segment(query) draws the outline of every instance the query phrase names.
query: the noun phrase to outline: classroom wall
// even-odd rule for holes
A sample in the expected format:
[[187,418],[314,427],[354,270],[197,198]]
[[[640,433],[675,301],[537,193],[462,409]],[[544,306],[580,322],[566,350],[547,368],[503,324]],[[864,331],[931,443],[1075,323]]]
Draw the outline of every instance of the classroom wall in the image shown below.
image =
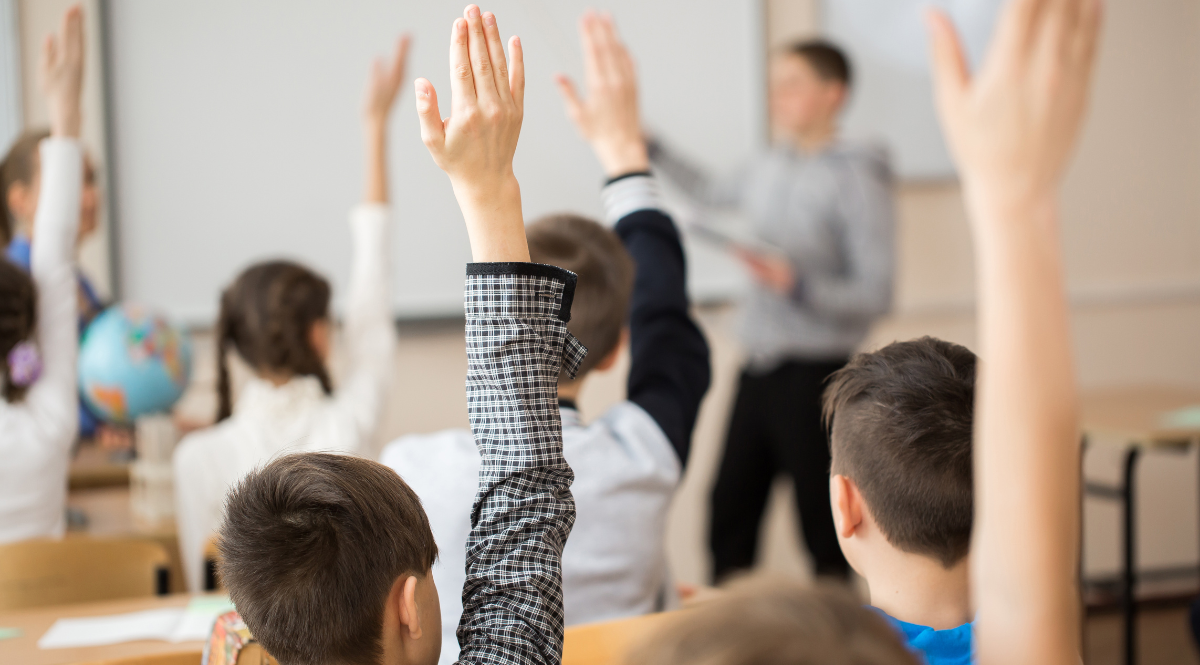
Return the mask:
[[[57,32],[64,10],[75,4],[82,4],[85,12],[85,44],[87,48],[83,92],[83,115],[82,140],[97,169],[97,175],[102,197],[107,191],[107,175],[105,167],[105,122],[103,102],[103,72],[100,56],[99,1],[92,0],[17,0],[17,13],[19,23],[23,121],[25,128],[44,127],[48,124],[47,110],[39,87],[38,70],[41,47],[46,35]],[[111,236],[106,207],[102,205],[98,231],[80,247],[80,265],[105,299],[113,293],[109,249]]]

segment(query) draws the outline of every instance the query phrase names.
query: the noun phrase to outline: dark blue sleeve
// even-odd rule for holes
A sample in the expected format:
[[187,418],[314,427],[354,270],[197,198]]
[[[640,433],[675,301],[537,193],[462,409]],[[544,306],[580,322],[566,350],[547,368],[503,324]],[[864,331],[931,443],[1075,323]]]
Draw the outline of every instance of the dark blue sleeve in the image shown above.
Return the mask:
[[693,431],[701,402],[710,384],[710,357],[706,340],[690,313],[686,289],[686,262],[679,234],[671,218],[660,209],[641,209],[625,215],[614,228],[634,260],[636,272],[629,317],[631,360],[627,391],[629,400],[639,405],[653,417],[670,441],[684,465],[687,460]]

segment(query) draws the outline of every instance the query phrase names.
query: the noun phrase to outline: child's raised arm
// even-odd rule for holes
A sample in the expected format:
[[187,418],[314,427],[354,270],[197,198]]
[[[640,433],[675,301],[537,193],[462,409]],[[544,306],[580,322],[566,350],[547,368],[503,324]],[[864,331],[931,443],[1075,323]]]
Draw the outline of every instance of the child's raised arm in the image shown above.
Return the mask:
[[1080,485],[1076,393],[1058,229],[1057,192],[1084,116],[1101,15],[1099,0],[1012,0],[1005,9],[981,71],[970,75],[954,29],[943,13],[930,13],[937,102],[943,125],[960,172],[975,239],[978,278],[981,367],[976,406],[975,445],[976,518],[972,560],[972,593],[978,608],[978,654],[980,663],[1063,665],[1078,663],[1079,615],[1076,575]]
[[495,17],[472,4],[455,23],[451,37],[452,109],[450,119],[441,120],[432,84],[421,78],[415,83],[423,138],[438,165],[448,173],[468,227],[475,263],[469,265],[465,296],[469,418],[482,461],[467,547],[462,619],[458,629],[461,663],[557,663],[561,660],[563,633],[561,554],[576,514],[570,488],[574,476],[564,457],[556,390],[560,368],[572,375],[587,351],[567,332],[576,275],[554,267],[529,263],[518,186],[511,166],[522,121],[523,65],[519,39],[510,40],[511,74],[505,61]]
[[47,37],[44,43],[41,64],[41,81],[50,115],[51,136],[40,145],[42,193],[35,220],[36,233],[32,245],[31,272],[38,289],[38,314],[37,337],[44,364],[42,374],[27,394],[25,402],[46,431],[54,432],[54,439],[69,444],[78,423],[76,400],[77,314],[77,292],[72,257],[77,235],[83,174],[83,157],[79,139],[81,124],[80,106],[84,54],[83,15],[78,5],[65,12],[59,35]]
[[394,52],[389,63],[377,58],[372,64],[363,113],[364,129],[367,149],[366,177],[364,203],[389,203],[387,161],[387,128],[393,106],[405,76],[406,62],[410,39],[408,35],[402,35],[397,42]]

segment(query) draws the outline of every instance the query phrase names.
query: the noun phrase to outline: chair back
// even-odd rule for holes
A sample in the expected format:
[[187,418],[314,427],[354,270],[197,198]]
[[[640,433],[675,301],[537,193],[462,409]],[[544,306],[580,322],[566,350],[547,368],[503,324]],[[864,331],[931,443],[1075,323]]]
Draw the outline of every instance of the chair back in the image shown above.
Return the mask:
[[69,537],[62,540],[36,540],[0,545],[0,611],[165,594],[169,591],[169,555],[161,544],[149,540],[127,539],[98,539],[87,537]]
[[565,630],[562,665],[619,665],[624,662],[627,654],[634,644],[675,616],[676,612],[663,612],[607,622],[580,625],[569,627]]
[[266,652],[259,643],[251,643],[244,646],[238,654],[236,661],[236,665],[278,665],[277,661]]
[[95,661],[89,661],[85,663],[77,663],[77,665],[200,665],[202,655],[201,651],[192,650],[188,651],[133,656]]

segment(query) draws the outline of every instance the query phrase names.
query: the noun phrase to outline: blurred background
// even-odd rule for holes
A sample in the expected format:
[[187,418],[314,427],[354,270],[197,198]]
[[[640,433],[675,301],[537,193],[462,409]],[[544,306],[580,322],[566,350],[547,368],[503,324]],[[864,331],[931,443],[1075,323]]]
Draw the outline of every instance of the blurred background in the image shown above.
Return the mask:
[[[81,266],[107,298],[139,302],[166,312],[192,331],[196,370],[176,414],[191,421],[211,421],[215,408],[215,362],[211,331],[220,289],[243,265],[266,256],[294,256],[321,270],[343,294],[350,253],[344,219],[361,183],[357,112],[369,57],[387,51],[398,31],[415,33],[409,76],[426,76],[445,90],[444,27],[462,7],[453,2],[388,3],[89,0],[84,141],[98,169],[104,206],[99,230],[82,249]],[[846,121],[847,133],[886,142],[897,170],[898,254],[894,313],[874,328],[867,347],[928,334],[970,346],[975,342],[972,252],[959,188],[931,111],[919,2],[899,0],[657,0],[592,3],[612,10],[638,62],[648,125],[715,172],[728,171],[766,142],[765,67],[769,51],[800,37],[824,34],[846,46],[861,74]],[[1115,395],[1200,395],[1200,5],[1194,0],[1110,0],[1091,113],[1064,192],[1064,241],[1079,376],[1097,422],[1121,408]],[[395,308],[400,337],[396,385],[378,446],[402,434],[466,425],[461,317],[461,266],[469,253],[450,188],[420,144],[408,89],[393,124]],[[521,34],[529,63],[529,104],[517,165],[528,218],[562,209],[598,216],[602,173],[563,114],[549,76],[557,71],[580,75],[574,21],[586,3],[512,0],[492,5],[504,34]],[[1194,596],[1200,583],[1200,458],[1195,445],[1147,449],[1135,470],[1134,540],[1143,614],[1143,662],[1196,662],[1177,599]],[[742,357],[733,332],[731,302],[748,284],[735,265],[711,247],[689,242],[693,295],[714,353],[714,383],[703,408],[685,481],[675,500],[667,533],[673,574],[683,583],[707,584],[707,500]],[[67,0],[0,0],[0,144],[47,120],[35,77],[39,39],[56,27]],[[1088,662],[1116,662],[1123,528],[1122,503],[1100,492],[1084,498],[1083,579],[1091,613]],[[137,523],[132,517],[127,473],[100,452],[80,452],[71,498],[95,535],[141,533],[170,540],[170,525]],[[762,534],[760,569],[807,577],[788,481],[779,481]],[[1089,438],[1084,474],[1096,486],[1120,485],[1128,436],[1111,427]],[[998,0],[945,0],[976,55],[986,44]],[[589,382],[580,403],[584,418],[623,398],[625,363]]]

